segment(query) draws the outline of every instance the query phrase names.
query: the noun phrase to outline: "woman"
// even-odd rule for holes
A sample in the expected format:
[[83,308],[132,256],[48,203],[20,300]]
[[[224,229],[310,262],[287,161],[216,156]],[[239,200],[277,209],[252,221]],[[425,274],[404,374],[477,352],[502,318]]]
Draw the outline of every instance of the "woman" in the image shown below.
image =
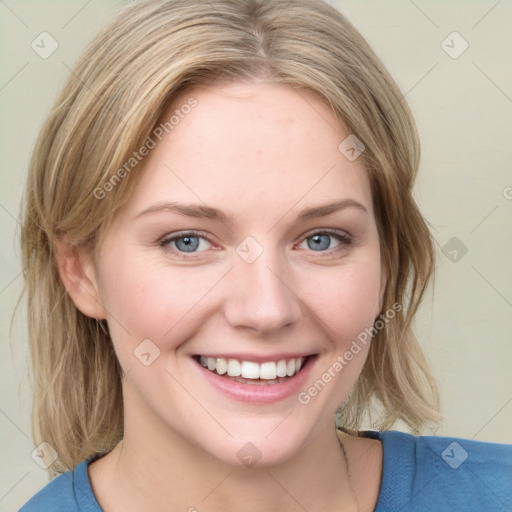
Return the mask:
[[[35,375],[34,437],[52,474],[62,473],[23,507],[21,511],[306,510],[505,510],[512,505],[510,479],[512,450],[509,446],[448,438],[415,436],[388,430],[400,419],[415,433],[439,419],[437,388],[410,325],[434,270],[433,240],[411,194],[420,156],[414,120],[398,88],[363,38],[338,11],[321,1],[151,0],[130,4],[94,40],[75,67],[40,134],[31,163],[22,238],[33,367]],[[360,430],[374,404],[381,410],[373,431]]]

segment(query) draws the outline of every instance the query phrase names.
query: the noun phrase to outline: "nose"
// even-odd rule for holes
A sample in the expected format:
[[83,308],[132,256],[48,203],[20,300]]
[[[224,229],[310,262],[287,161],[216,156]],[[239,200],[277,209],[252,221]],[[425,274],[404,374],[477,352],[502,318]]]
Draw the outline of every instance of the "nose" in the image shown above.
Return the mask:
[[237,257],[228,283],[227,298],[225,304],[225,316],[229,324],[236,328],[244,328],[249,329],[261,335],[274,333],[285,327],[289,327],[297,323],[301,316],[301,302],[294,290],[288,271],[284,270],[285,265],[279,264],[276,258],[270,258],[266,250],[255,262],[248,263]]

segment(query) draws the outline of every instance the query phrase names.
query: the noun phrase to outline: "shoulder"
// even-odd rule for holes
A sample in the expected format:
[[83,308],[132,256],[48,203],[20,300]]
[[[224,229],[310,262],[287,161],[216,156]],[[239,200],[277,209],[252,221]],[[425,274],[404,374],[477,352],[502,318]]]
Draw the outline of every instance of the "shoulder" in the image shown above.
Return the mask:
[[50,482],[31,498],[18,512],[45,512],[49,511],[56,512],[103,512],[93,494],[87,472],[88,460],[86,460],[76,466],[74,470],[63,473]]
[[384,458],[381,491],[376,512],[399,509],[421,511],[434,509],[440,511],[508,511],[512,509],[512,445],[477,441],[460,438],[431,436],[417,436],[395,431],[374,433],[370,431],[370,437],[380,439],[383,445]]

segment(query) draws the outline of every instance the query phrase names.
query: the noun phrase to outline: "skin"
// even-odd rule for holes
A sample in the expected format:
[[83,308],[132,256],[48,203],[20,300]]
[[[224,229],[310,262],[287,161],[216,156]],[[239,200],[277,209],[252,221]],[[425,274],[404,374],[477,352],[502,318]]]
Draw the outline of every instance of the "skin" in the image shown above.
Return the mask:
[[[302,510],[374,510],[381,480],[382,450],[380,442],[336,433],[332,416],[357,381],[370,345],[365,346],[307,405],[300,404],[296,395],[276,403],[260,405],[239,402],[225,396],[201,378],[192,354],[240,352],[270,356],[279,352],[305,352],[317,355],[303,391],[322,376],[365,328],[370,328],[380,311],[385,282],[368,175],[360,158],[350,162],[337,148],[348,134],[337,122],[328,106],[318,96],[283,85],[254,82],[223,84],[189,90],[176,99],[165,119],[192,95],[199,103],[142,161],[143,174],[132,197],[103,234],[93,252],[69,250],[63,241],[58,246],[61,278],[77,307],[87,315],[107,319],[115,350],[126,375],[123,380],[125,419],[125,439],[109,454],[88,466],[94,493],[105,512],[126,511],[209,510],[281,511]],[[222,222],[209,218],[191,217],[165,209],[140,215],[144,210],[163,202],[208,204],[233,217]],[[211,242],[202,239],[196,253],[180,252],[184,243],[161,245],[161,239],[185,230],[198,230],[211,236]],[[352,206],[318,218],[299,221],[296,216],[305,208],[327,204],[342,199],[358,201],[367,211]],[[149,339],[161,352],[151,365],[145,366],[133,354],[143,339]],[[330,228],[350,237],[352,244],[343,243],[335,236],[321,238],[329,247],[317,251],[307,245],[313,235]],[[254,262],[248,264],[235,250],[250,235],[264,250]],[[249,441],[262,453],[257,465],[248,469],[236,454]],[[342,439],[347,452],[350,476],[336,436]]]

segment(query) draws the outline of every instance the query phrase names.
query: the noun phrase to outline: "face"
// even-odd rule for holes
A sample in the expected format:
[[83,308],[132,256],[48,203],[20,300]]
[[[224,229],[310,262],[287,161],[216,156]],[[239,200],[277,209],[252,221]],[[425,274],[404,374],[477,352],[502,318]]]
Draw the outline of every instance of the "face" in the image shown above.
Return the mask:
[[290,86],[261,83],[237,83],[190,90],[178,97],[164,119],[193,97],[198,102],[159,142],[136,171],[144,173],[129,203],[118,213],[97,246],[94,255],[94,283],[111,332],[115,349],[126,376],[123,384],[127,421],[137,421],[140,429],[158,430],[230,464],[243,464],[239,450],[251,441],[262,457],[260,465],[284,462],[313,442],[327,426],[334,428],[333,415],[358,378],[370,346],[359,343],[351,358],[343,357],[359,334],[372,325],[380,310],[385,281],[381,265],[379,242],[368,176],[361,158],[349,161],[337,147],[349,135],[339,126],[327,105],[312,93],[298,93]]

